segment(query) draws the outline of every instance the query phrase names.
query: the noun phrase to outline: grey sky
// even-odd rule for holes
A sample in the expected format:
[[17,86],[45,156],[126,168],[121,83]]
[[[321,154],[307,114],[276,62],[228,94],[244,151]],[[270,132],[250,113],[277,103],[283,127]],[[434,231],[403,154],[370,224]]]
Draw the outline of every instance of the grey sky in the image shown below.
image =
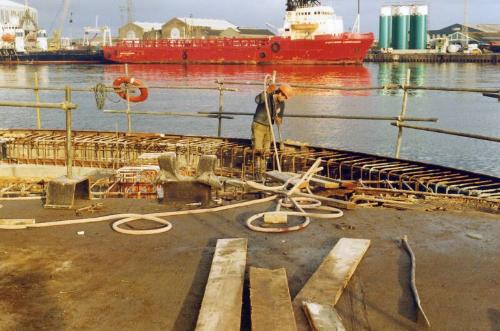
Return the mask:
[[[216,18],[225,19],[238,26],[246,26],[265,27],[266,22],[281,27],[286,0],[250,0],[246,1],[224,0],[211,1],[189,0],[134,0],[134,19],[138,21],[163,23],[176,16],[187,16],[192,15],[199,18]],[[95,25],[95,16],[99,15],[99,23],[109,25],[115,36],[118,28],[126,18],[126,12],[119,9],[126,4],[127,0],[72,0],[70,10],[73,14],[73,22],[70,26],[66,21],[64,35],[71,35],[76,37],[82,33],[82,26]],[[464,21],[464,0],[429,0],[430,10],[430,28],[439,28],[455,23]],[[500,0],[469,0],[469,23],[495,23],[500,24]],[[62,6],[63,0],[29,0],[29,5],[38,9],[40,25],[48,30],[55,24],[58,11]],[[380,7],[389,1],[371,0],[361,0],[362,8],[362,30],[377,32],[378,28],[378,15]],[[338,14],[343,16],[346,29],[351,27],[355,18],[357,0],[323,0],[324,4],[333,4]],[[14,0],[22,3],[24,0]]]

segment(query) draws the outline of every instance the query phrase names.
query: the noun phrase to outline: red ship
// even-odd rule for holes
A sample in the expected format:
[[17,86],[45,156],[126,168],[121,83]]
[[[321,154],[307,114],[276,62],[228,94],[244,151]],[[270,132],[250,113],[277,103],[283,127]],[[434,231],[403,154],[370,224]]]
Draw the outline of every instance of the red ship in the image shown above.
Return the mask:
[[114,46],[104,47],[104,56],[107,61],[118,63],[167,63],[230,64],[358,64],[362,62],[374,39],[373,33],[360,34],[344,32],[342,18],[336,15],[332,7],[328,6],[322,6],[317,0],[288,0],[284,25],[281,36],[275,36],[264,38],[251,38],[179,39],[175,38],[158,40],[126,40],[119,42]]

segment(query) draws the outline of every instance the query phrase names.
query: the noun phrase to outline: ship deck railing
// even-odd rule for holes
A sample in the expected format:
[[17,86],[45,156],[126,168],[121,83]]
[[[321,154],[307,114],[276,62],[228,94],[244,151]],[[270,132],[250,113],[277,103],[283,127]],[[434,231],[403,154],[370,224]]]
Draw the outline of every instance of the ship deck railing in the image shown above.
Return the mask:
[[[227,112],[224,108],[225,93],[239,91],[228,86],[253,86],[262,90],[265,84],[258,82],[226,81],[219,80],[203,86],[158,85],[146,87],[155,89],[196,90],[212,90],[218,92],[219,104],[218,111],[193,113],[133,111],[129,99],[125,100],[126,109],[105,109],[101,102],[106,99],[106,94],[115,92],[116,87],[104,84],[87,88],[40,86],[36,75],[33,86],[0,86],[0,89],[15,89],[34,90],[36,102],[0,100],[0,108],[13,107],[35,109],[37,113],[37,128],[41,130],[41,109],[60,109],[66,113],[66,131],[65,136],[56,131],[37,131],[16,140],[16,148],[2,150],[2,142],[10,142],[0,135],[0,160],[5,153],[13,162],[62,165],[67,166],[67,176],[71,179],[73,165],[117,168],[138,161],[143,153],[160,153],[166,150],[184,153],[188,164],[196,160],[200,153],[210,153],[218,155],[220,160],[219,174],[244,178],[255,176],[257,169],[255,165],[256,154],[249,144],[238,140],[181,136],[162,137],[157,135],[134,137],[132,115],[151,116],[191,116],[218,120],[217,136],[222,137],[223,121],[238,116],[252,116],[254,113]],[[357,91],[380,90],[403,91],[403,100],[399,116],[359,116],[292,114],[287,117],[387,121],[398,129],[394,157],[378,157],[366,154],[318,148],[303,149],[299,147],[294,149],[273,154],[271,167],[276,170],[278,161],[289,171],[298,172],[320,156],[324,159],[324,173],[326,177],[344,180],[358,180],[372,188],[398,190],[413,190],[426,193],[457,194],[496,199],[500,199],[500,179],[491,176],[475,174],[445,167],[428,165],[400,159],[404,128],[500,143],[500,137],[486,136],[450,130],[411,125],[406,122],[437,122],[438,118],[407,117],[409,92],[415,90],[480,93],[500,99],[500,88],[460,88],[410,85],[411,70],[409,70],[404,84],[390,84],[383,86],[356,86],[352,87],[297,84],[290,85],[303,90]],[[126,135],[105,135],[77,132],[72,130],[71,115],[79,106],[72,102],[72,94],[78,92],[95,94],[97,107],[103,111],[127,116],[128,129]],[[40,91],[56,92],[64,91],[64,99],[58,103],[41,102]],[[133,93],[127,88],[125,93]]]
[[212,46],[225,47],[254,47],[266,45],[269,41],[270,37],[262,37],[260,38],[228,38],[206,39],[171,39],[149,40],[125,40],[116,43],[116,48],[170,48],[201,47],[208,47]]

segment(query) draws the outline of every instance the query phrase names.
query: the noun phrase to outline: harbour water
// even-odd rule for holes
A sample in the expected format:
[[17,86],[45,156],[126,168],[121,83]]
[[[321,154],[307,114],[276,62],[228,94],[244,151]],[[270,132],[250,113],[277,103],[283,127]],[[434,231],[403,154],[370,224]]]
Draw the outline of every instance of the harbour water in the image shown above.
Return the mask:
[[[369,63],[362,66],[285,66],[133,65],[129,67],[131,75],[150,85],[172,85],[215,86],[214,80],[261,81],[265,74],[277,70],[278,81],[303,84],[353,86],[385,85],[391,83],[403,84],[408,67],[412,69],[411,85],[500,88],[500,67],[488,64]],[[438,117],[438,123],[425,123],[420,125],[489,136],[500,136],[500,104],[494,99],[486,98],[476,93],[434,92],[415,91],[410,95],[407,114],[416,117]],[[387,121],[308,119],[288,118],[283,125],[283,138],[329,147],[393,156],[398,130]],[[401,158],[416,160],[500,176],[500,147],[498,143],[405,129]],[[294,98],[287,103],[286,113],[397,116],[401,109],[402,91],[329,91],[299,90]],[[41,86],[54,86],[91,87],[100,82],[110,85],[115,78],[124,75],[124,65],[62,65],[40,66],[19,65],[15,66],[0,66],[1,85],[8,86],[33,85],[34,72],[38,73]],[[132,111],[166,111],[179,112],[218,111],[219,101],[218,91],[194,90],[165,90],[151,89],[149,98],[146,102],[134,105]],[[133,131],[202,135],[217,135],[217,119],[133,115],[132,123]],[[98,110],[93,93],[75,93],[72,100],[80,106],[73,114],[73,129],[90,130],[125,131],[128,125],[124,114],[105,114]],[[254,98],[260,87],[254,86],[234,86],[240,91],[225,93],[225,111],[238,112],[252,112],[255,108]],[[0,128],[36,128],[35,110],[0,108]],[[223,122],[223,136],[249,138],[251,117],[238,117]],[[62,112],[53,110],[42,110],[42,128],[64,128],[64,116]],[[2,100],[34,100],[33,91],[3,90]],[[105,109],[124,110],[127,105],[115,95],[109,94]],[[41,101],[58,102],[63,101],[63,92],[41,92]]]

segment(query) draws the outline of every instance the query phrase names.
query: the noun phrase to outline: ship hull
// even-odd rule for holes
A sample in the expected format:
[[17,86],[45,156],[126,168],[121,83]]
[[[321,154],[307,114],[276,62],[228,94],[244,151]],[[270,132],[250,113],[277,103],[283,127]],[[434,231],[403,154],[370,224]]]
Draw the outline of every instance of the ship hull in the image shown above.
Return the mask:
[[79,63],[90,64],[99,64],[105,62],[102,50],[95,51],[91,50],[72,50],[50,51],[45,51],[26,53],[17,53],[10,50],[3,50],[0,54],[0,64],[75,64]]
[[318,36],[314,39],[302,39],[296,40],[280,37],[244,39],[238,38],[212,39],[173,39],[153,41],[123,41],[114,46],[104,47],[104,57],[107,61],[117,63],[167,63],[219,64],[304,64],[308,65],[323,64],[361,64],[373,42],[374,37],[372,33],[364,34],[353,34],[345,33],[340,35],[330,36]]

